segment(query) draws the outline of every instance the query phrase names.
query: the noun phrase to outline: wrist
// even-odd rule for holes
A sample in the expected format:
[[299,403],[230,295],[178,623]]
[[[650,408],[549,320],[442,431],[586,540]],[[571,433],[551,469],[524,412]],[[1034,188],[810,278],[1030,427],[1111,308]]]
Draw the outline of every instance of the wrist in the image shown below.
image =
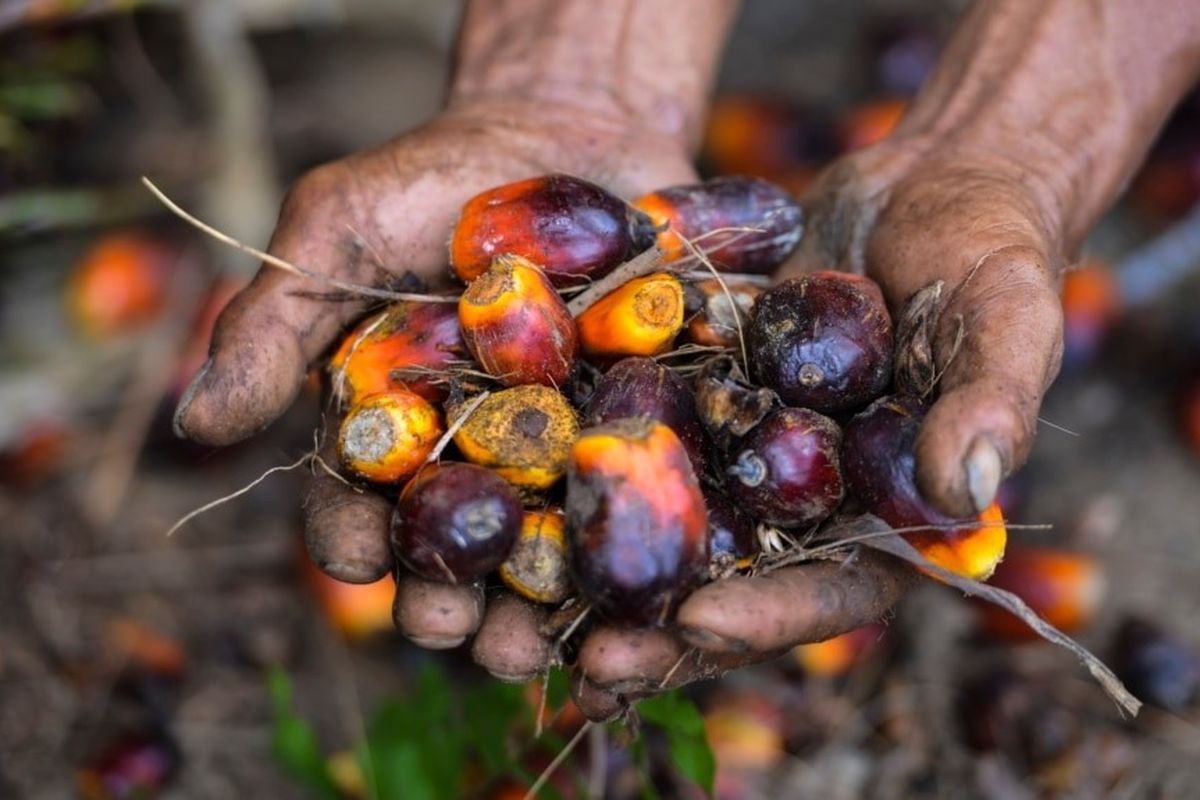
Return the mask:
[[462,21],[448,103],[451,110],[475,106],[516,105],[549,113],[554,109],[591,116],[612,125],[639,128],[691,154],[697,146],[720,53],[736,6],[735,0],[699,0],[704,7],[698,9],[692,0],[639,0],[635,3],[597,2],[593,0],[476,0],[468,2]]

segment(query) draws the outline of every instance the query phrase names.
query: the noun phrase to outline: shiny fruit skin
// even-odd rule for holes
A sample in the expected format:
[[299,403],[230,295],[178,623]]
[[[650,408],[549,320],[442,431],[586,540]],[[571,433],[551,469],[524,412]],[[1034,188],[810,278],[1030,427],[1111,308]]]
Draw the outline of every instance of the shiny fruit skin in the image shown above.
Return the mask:
[[685,289],[686,310],[688,316],[686,331],[687,339],[696,344],[708,346],[738,348],[748,326],[753,303],[763,289],[753,284],[731,280],[723,283],[713,278],[693,283]]
[[831,514],[842,501],[844,494],[839,452],[842,436],[837,424],[817,412],[806,409],[784,408],[771,413],[747,435],[727,469],[726,487],[735,503],[759,520],[783,527],[796,527],[816,524]]
[[929,560],[951,571],[977,579],[987,579],[1003,555],[1007,539],[1002,516],[995,504],[984,511],[977,520],[956,520],[934,509],[920,494],[916,484],[913,445],[927,409],[921,401],[910,397],[891,396],[881,398],[851,420],[844,428],[842,462],[849,492],[870,512],[896,529],[935,524],[939,529],[903,533],[904,537]]
[[682,284],[670,273],[657,273],[629,281],[602,298],[579,315],[577,321],[582,349],[587,356],[603,361],[630,356],[653,356],[669,351],[683,325],[684,305]]
[[470,281],[482,274],[496,256],[511,252],[540,265],[555,286],[570,285],[602,277],[638,249],[650,245],[643,232],[648,224],[643,215],[615,196],[593,183],[567,175],[548,175],[511,183],[485,191],[465,203],[450,242],[450,262],[459,279]]
[[580,433],[576,412],[562,395],[550,388],[538,385],[526,385],[495,392],[482,402],[454,435],[454,441],[465,459],[475,464],[489,468],[521,490],[536,491],[547,489],[565,474],[569,451]]
[[402,492],[392,519],[391,540],[394,553],[411,571],[427,579],[452,583],[466,583],[482,577],[498,567],[508,556],[517,540],[523,517],[520,500],[513,488],[493,471],[471,464],[443,463],[428,465],[417,474]]
[[583,414],[583,426],[594,427],[624,418],[648,418],[665,424],[675,432],[687,450],[697,474],[702,474],[707,461],[706,455],[707,445],[705,434],[696,411],[694,394],[688,384],[677,373],[649,358],[632,357],[620,360],[607,370],[597,383]]
[[553,509],[544,511],[526,511],[517,543],[498,571],[501,578],[509,588],[533,602],[553,604],[561,603],[574,592],[570,581],[565,536],[565,520],[562,510]]
[[451,303],[427,303],[403,301],[392,305],[382,312],[367,319],[347,335],[329,364],[335,391],[341,390],[347,402],[351,405],[368,396],[397,389],[412,391],[433,403],[446,398],[446,382],[427,373],[444,369],[453,362],[466,358],[455,305]]
[[364,479],[379,483],[397,483],[411,476],[423,464],[444,431],[439,414],[432,405],[413,392],[400,390],[368,397],[350,409],[339,428],[338,451],[341,464],[348,471]]
[[[657,243],[670,259],[682,258],[691,252],[683,240],[685,238],[707,253],[714,266],[721,271],[767,274],[778,268],[797,247],[802,236],[804,216],[800,206],[783,188],[760,178],[745,176],[731,176],[712,179],[703,183],[671,187],[648,194],[635,201],[634,205],[646,213],[657,226],[666,226],[657,236]],[[730,230],[747,227],[755,230]]]
[[832,272],[820,272],[785,281],[757,297],[748,335],[751,360],[760,383],[776,391],[786,404],[815,410],[828,414],[857,408],[877,397],[886,389],[891,378],[893,340],[892,325],[880,291],[865,278]]
[[461,297],[458,308],[458,316],[465,345],[485,371],[507,386],[534,384],[556,387],[564,385],[570,376],[578,349],[578,337],[574,320],[566,305],[544,274],[535,264],[518,256],[503,255],[496,258],[489,269],[471,283]]
[[662,625],[687,594],[707,578],[709,557],[705,502],[685,448],[668,426],[645,419],[629,419],[586,430],[572,449],[566,503],[568,543],[573,578],[578,589],[606,618],[637,625]]

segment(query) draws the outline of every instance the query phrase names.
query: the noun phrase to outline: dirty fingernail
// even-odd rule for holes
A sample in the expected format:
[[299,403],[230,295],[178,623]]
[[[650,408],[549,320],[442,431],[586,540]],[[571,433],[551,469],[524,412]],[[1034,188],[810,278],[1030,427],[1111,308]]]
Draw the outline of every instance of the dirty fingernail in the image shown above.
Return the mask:
[[690,644],[706,650],[712,650],[724,652],[744,652],[748,646],[741,640],[722,636],[705,629],[690,627],[680,627],[680,635]]
[[981,437],[974,440],[964,459],[964,464],[968,493],[977,512],[981,512],[993,502],[1003,474],[1003,467],[999,453],[993,444],[985,438]]
[[431,650],[440,650],[451,649],[460,645],[466,640],[466,636],[456,636],[448,637],[407,635],[407,638],[415,644],[423,648]]
[[188,434],[183,425],[182,421],[195,396],[200,389],[213,362],[211,357],[203,363],[182,394],[174,414],[172,424],[174,434],[180,438],[188,438]]

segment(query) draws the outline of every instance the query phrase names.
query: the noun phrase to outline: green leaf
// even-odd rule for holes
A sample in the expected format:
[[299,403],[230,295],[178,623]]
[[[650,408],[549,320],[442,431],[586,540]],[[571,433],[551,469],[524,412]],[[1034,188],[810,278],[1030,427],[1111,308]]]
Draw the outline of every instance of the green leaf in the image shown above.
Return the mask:
[[667,737],[671,761],[680,774],[699,785],[711,797],[714,790],[716,766],[716,760],[707,739],[703,717],[692,701],[677,690],[662,694],[639,703],[637,709],[642,719],[663,729]]
[[570,679],[565,669],[558,667],[554,667],[549,670],[547,685],[547,707],[553,710],[561,708],[568,699],[570,692]]
[[338,798],[338,793],[312,727],[295,713],[293,705],[293,692],[291,680],[282,669],[275,667],[268,674],[268,688],[272,700],[274,716],[271,748],[274,758],[286,772],[309,789],[315,795],[322,798]]
[[481,760],[486,771],[486,779],[508,771],[512,761],[509,745],[510,734],[517,721],[521,719],[527,708],[521,686],[488,681],[467,692],[464,704],[465,729],[468,739]]

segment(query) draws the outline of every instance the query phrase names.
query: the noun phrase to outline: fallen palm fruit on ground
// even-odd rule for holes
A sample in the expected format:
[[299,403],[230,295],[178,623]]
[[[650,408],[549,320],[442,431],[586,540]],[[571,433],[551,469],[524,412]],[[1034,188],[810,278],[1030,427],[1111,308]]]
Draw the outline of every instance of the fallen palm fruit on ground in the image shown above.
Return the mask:
[[[1098,562],[1086,554],[1041,547],[1009,547],[1004,558],[989,580],[990,584],[1017,594],[1044,619],[1066,633],[1076,633],[1092,621],[1103,597],[1105,581]],[[1017,618],[1001,609],[986,603],[978,603],[979,628],[987,636],[1003,641],[1030,641],[1038,639],[1036,633]]]

